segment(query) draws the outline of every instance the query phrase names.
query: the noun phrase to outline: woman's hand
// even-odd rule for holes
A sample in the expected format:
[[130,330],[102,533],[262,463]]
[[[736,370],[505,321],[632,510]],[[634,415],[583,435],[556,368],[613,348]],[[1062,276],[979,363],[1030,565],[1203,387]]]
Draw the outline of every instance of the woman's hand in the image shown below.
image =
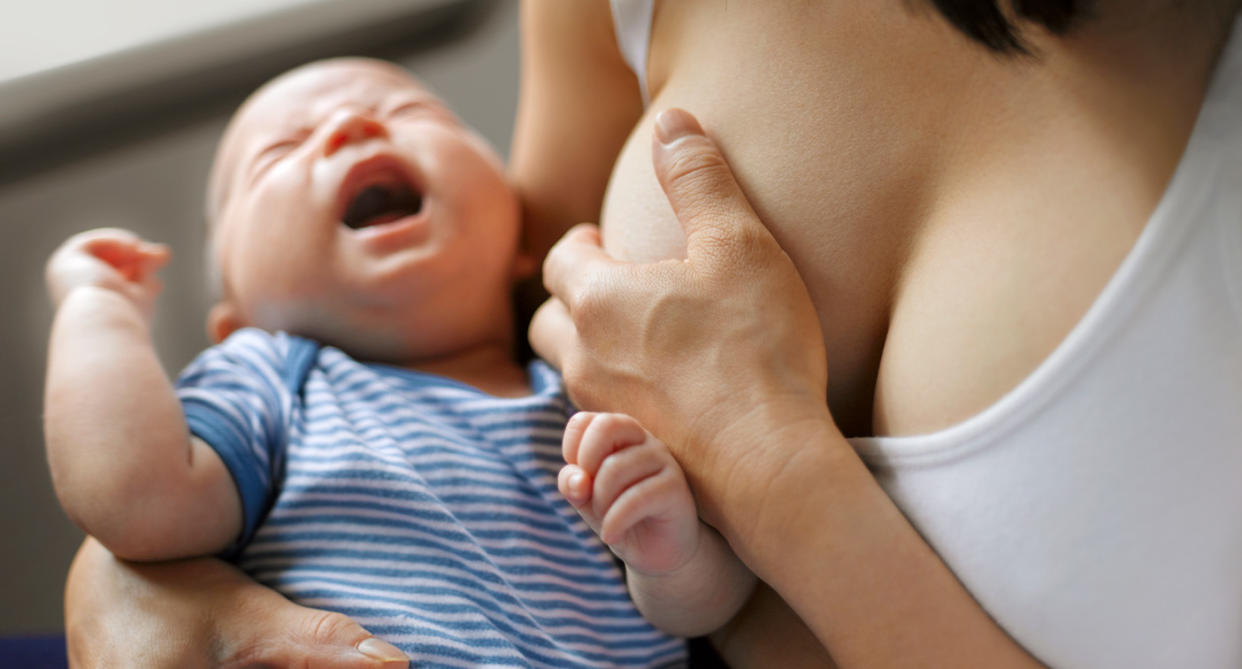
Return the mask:
[[671,108],[657,118],[653,155],[657,175],[686,233],[687,258],[634,265],[613,259],[602,250],[596,226],[576,226],[548,253],[543,278],[552,298],[538,310],[529,335],[535,351],[563,371],[572,400],[582,409],[630,413],[668,444],[685,469],[708,521],[712,521],[714,491],[727,484],[731,468],[747,465],[747,446],[758,442],[754,430],[781,430],[800,421],[826,421],[827,366],[821,330],[807,291],[793,263],[754,213],[718,148],[689,113]]
[[97,542],[88,538],[73,561],[66,589],[66,627],[70,664],[76,669],[115,667],[288,667],[331,669],[392,669],[408,666],[408,659],[394,647],[375,638],[344,615],[306,608],[292,603],[218,559],[206,558],[166,563],[128,563],[117,560]]

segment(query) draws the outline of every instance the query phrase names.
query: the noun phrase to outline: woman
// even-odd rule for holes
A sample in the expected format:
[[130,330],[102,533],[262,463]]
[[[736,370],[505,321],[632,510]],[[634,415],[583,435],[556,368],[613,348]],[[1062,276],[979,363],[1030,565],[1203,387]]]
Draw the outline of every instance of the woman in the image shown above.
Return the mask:
[[[512,166],[532,224],[531,248],[542,251],[573,222],[601,218],[602,233],[576,228],[549,257],[544,279],[555,297],[532,325],[532,343],[563,370],[580,406],[631,412],[672,447],[693,483],[703,513],[772,590],[760,590],[745,612],[714,639],[730,665],[791,666],[835,661],[842,666],[1237,665],[1240,578],[1239,498],[1227,489],[1237,470],[1242,361],[1238,346],[1236,254],[1238,161],[1239,44],[1231,44],[1212,83],[1239,1],[1099,0],[1089,14],[1070,2],[1022,2],[1015,29],[990,2],[940,0],[936,5],[974,40],[910,3],[656,3],[649,40],[620,38],[634,71],[618,51],[608,7],[595,2],[531,3],[524,7],[523,83]],[[292,607],[216,562],[129,568],[87,545],[71,573],[68,601],[72,653],[81,665],[132,664],[134,645],[186,640],[171,654],[147,647],[147,658],[282,662],[298,657],[347,659],[366,633],[345,621]],[[171,632],[107,635],[125,623]],[[127,639],[123,654],[85,639]],[[198,575],[223,586],[185,585]],[[125,618],[146,604],[160,613]]]

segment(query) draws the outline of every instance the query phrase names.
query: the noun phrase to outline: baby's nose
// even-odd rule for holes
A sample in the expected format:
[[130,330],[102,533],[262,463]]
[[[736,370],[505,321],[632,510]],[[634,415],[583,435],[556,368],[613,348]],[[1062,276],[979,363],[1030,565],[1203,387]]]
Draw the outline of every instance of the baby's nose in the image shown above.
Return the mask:
[[353,110],[339,110],[332,118],[330,122],[332,126],[324,146],[324,156],[330,156],[347,144],[374,138],[385,138],[389,135],[384,125],[376,120],[365,111]]

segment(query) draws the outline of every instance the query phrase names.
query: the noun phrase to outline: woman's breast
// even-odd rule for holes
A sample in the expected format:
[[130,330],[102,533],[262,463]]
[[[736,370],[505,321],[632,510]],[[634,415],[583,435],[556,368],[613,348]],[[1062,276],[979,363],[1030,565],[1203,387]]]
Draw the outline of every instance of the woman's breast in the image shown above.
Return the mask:
[[[856,58],[858,23],[877,20],[873,11],[842,11],[838,3],[782,3],[777,11],[771,3],[687,3],[657,2],[648,67],[651,103],[615,163],[601,216],[605,248],[618,257],[638,261],[680,256],[684,251],[683,233],[655,177],[651,160],[652,125],[657,112],[676,105],[693,112],[723,151],[752,206],[800,270],[820,316],[830,368],[829,405],[846,434],[870,434],[875,382],[886,335],[892,291],[913,224],[918,220],[933,115],[914,112],[891,93],[918,97],[922,89],[891,82],[893,76],[910,77],[903,64]],[[897,33],[922,22],[905,11],[884,10],[884,17]]]
[[690,91],[670,87],[658,96],[627,142],[613,170],[601,217],[604,245],[613,256],[637,262],[684,256],[685,242],[683,232],[654,174],[651,159],[651,133],[655,111],[676,105],[692,110],[724,150],[749,201],[802,273],[819,314],[830,364],[830,405],[842,429],[858,434],[868,434],[874,385],[887,325],[888,300],[901,245],[897,225],[906,217],[896,213],[904,204],[895,184],[867,176],[868,166],[828,157],[836,143],[798,139],[823,132],[822,121],[758,124],[748,118],[751,110],[723,107]]
[[[1014,71],[966,42],[946,43],[928,18],[899,7],[837,3],[699,3],[658,3],[648,64],[651,103],[618,157],[604,200],[601,222],[605,247],[616,256],[637,262],[683,255],[683,233],[655,177],[651,161],[652,126],[655,114],[674,105],[691,111],[720,146],[753,207],[798,268],[818,312],[829,364],[828,402],[846,436],[914,433],[946,427],[987,407],[1038,366],[1077,321],[1128,250],[1151,203],[1137,197],[1127,210],[1092,210],[1091,191],[1130,194],[1091,175],[1124,171],[1085,159],[1077,171],[1065,169],[1064,151],[1019,150],[1027,162],[1051,161],[1047,174],[1066,175],[1071,184],[1038,182],[1005,172],[1005,164],[964,163],[962,147],[997,131],[989,105],[1004,107],[1005,82],[1014,82]],[[879,30],[892,42],[880,48],[865,39]],[[1070,192],[1082,195],[1049,202],[1047,192]],[[1048,258],[1056,258],[1056,274],[1048,273]],[[1007,221],[989,213],[1014,212]]]

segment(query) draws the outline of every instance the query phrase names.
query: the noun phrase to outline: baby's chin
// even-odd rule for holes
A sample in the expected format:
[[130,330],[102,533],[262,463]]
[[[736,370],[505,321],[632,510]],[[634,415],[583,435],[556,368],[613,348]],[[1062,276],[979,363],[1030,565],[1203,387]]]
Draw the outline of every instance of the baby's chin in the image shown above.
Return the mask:
[[290,329],[289,333],[310,339],[322,345],[335,347],[357,361],[386,364],[401,367],[414,367],[426,362],[451,358],[474,346],[493,340],[501,342],[502,336],[484,336],[444,328],[432,329],[413,326],[409,323],[341,318],[324,327],[306,327]]

